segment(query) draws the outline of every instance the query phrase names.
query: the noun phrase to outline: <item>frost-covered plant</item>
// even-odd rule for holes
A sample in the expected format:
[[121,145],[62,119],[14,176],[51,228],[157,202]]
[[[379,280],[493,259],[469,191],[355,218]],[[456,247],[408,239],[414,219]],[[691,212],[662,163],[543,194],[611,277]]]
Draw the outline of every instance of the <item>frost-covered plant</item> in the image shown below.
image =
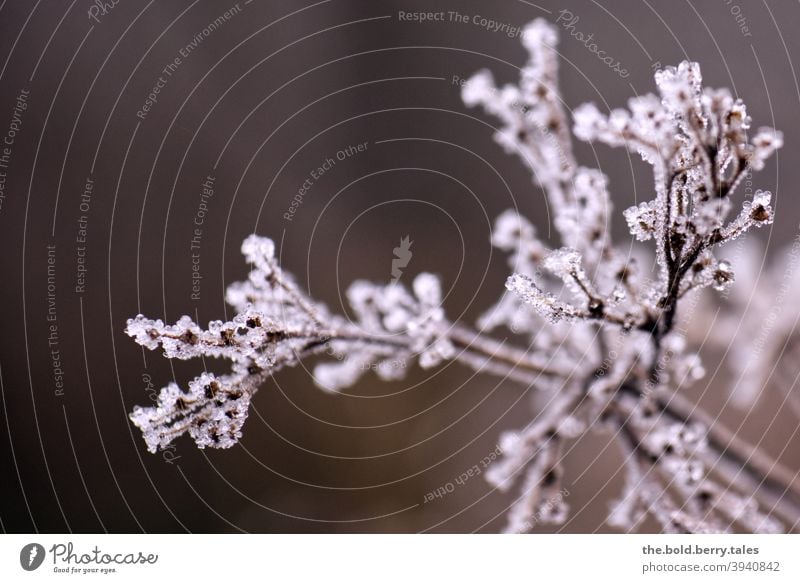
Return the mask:
[[[731,264],[716,257],[715,248],[774,220],[770,193],[759,191],[751,199],[736,203],[734,193],[747,172],[758,170],[783,141],[780,132],[764,127],[748,137],[751,121],[742,102],[725,90],[703,88],[698,64],[686,62],[655,74],[659,94],[631,98],[627,107],[604,114],[592,103],[575,109],[573,134],[579,139],[623,147],[639,155],[654,169],[655,197],[622,213],[635,240],[654,242],[655,276],[641,253],[638,261],[609,240],[610,203],[607,177],[598,170],[578,166],[573,155],[569,123],[557,85],[556,29],[540,19],[527,26],[523,38],[530,55],[517,86],[496,87],[489,71],[478,72],[464,87],[463,97],[468,106],[480,105],[503,123],[494,138],[510,153],[519,155],[547,195],[562,248],[551,248],[539,238],[532,223],[510,210],[497,219],[491,243],[510,254],[507,292],[480,318],[477,329],[446,319],[439,278],[426,272],[416,277],[410,290],[396,282],[385,286],[355,281],[346,293],[355,319],[335,315],[307,295],[277,263],[273,242],[253,234],[241,248],[252,269],[248,280],[229,287],[226,299],[238,312],[231,322],[212,321],[205,331],[185,315],[173,326],[140,315],[128,321],[127,333],[147,349],[161,348],[167,358],[223,357],[233,362],[230,375],[201,374],[183,391],[173,383],[161,390],[156,407],[135,408],[131,418],[153,453],[185,432],[201,447],[229,448],[241,438],[251,398],[268,375],[318,353],[338,357],[315,366],[315,380],[323,389],[337,391],[352,385],[369,369],[385,380],[400,378],[407,368],[391,364],[414,360],[425,369],[451,360],[550,392],[549,404],[525,427],[501,436],[502,457],[486,475],[503,492],[520,483],[520,494],[509,513],[508,532],[526,531],[538,522],[563,523],[568,513],[561,491],[563,445],[589,430],[610,429],[622,449],[627,484],[609,512],[608,523],[630,531],[649,514],[665,532],[781,531],[794,528],[800,514],[796,481],[784,468],[719,425],[680,395],[679,390],[704,376],[701,362],[675,324],[681,299],[704,288],[726,289],[735,279]],[[488,335],[501,326],[527,338],[526,348],[515,348]]]

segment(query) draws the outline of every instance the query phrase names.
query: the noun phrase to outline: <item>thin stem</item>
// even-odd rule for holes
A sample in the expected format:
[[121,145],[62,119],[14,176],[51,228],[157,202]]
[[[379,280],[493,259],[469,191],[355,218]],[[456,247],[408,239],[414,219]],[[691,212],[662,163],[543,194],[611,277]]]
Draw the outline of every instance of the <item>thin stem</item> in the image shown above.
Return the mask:
[[567,367],[559,366],[547,359],[537,357],[528,351],[494,339],[471,329],[463,325],[453,325],[448,332],[448,337],[456,347],[466,349],[522,370],[538,374],[543,374],[551,376],[568,376],[571,372]]
[[277,280],[278,284],[287,292],[292,299],[312,320],[318,326],[322,326],[323,324],[319,318],[317,311],[296,288],[294,285],[288,282],[282,277],[278,277]]

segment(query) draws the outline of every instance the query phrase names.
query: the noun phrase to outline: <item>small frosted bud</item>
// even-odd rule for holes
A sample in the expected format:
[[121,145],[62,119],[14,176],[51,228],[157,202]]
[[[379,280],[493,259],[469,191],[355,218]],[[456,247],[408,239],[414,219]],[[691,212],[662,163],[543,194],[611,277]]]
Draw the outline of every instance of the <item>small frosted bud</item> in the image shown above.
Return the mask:
[[450,341],[443,339],[439,339],[419,355],[419,364],[421,368],[426,369],[431,368],[440,364],[444,361],[451,359],[455,354],[455,349]]
[[501,450],[505,455],[513,451],[519,446],[521,439],[519,432],[513,431],[505,431],[500,436],[498,444]]
[[727,115],[727,119],[730,129],[736,131],[741,131],[749,129],[750,125],[751,119],[747,112],[745,104],[738,98],[731,106]]
[[764,191],[758,190],[754,195],[752,202],[750,205],[750,217],[754,222],[764,224],[771,224],[774,217],[772,207],[770,206],[771,198],[771,193]]
[[734,280],[734,275],[730,262],[722,260],[724,261],[719,261],[713,273],[713,286],[716,290],[721,291],[725,290]]
[[523,31],[522,38],[523,44],[527,50],[532,52],[540,50],[543,47],[554,47],[558,41],[558,35],[553,25],[543,19],[538,18],[526,26]]
[[274,244],[271,239],[253,234],[247,237],[242,244],[242,253],[248,260],[258,258],[269,260],[274,259]]
[[752,140],[752,154],[750,160],[750,164],[754,170],[760,170],[764,168],[764,163],[775,151],[783,146],[783,133],[768,127],[761,127]]
[[645,241],[653,238],[656,232],[656,211],[652,202],[643,202],[636,206],[630,207],[623,212],[624,216],[628,225],[630,233],[639,241]]
[[574,128],[574,134],[578,139],[586,141],[593,141],[597,139],[601,131],[605,128],[606,120],[594,103],[585,103],[576,108],[573,112]]
[[661,136],[668,125],[665,118],[665,113],[663,105],[657,97],[651,94],[648,94],[629,99],[628,103],[631,113],[631,123],[637,134],[644,135]]
[[126,333],[133,338],[140,345],[152,350],[158,348],[161,340],[161,335],[165,328],[164,322],[160,320],[152,320],[140,314],[133,318],[127,321]]
[[674,113],[684,115],[691,109],[699,106],[702,78],[699,65],[694,62],[683,61],[677,68],[669,67],[657,72],[655,76],[656,83],[659,88],[665,106]]
[[567,248],[562,248],[553,251],[547,255],[544,261],[544,267],[554,274],[562,278],[567,278],[581,270],[581,255],[576,250]]
[[241,250],[247,262],[253,265],[262,272],[265,277],[272,276],[276,269],[275,260],[275,246],[271,239],[253,234],[247,237],[242,244]]
[[611,111],[608,118],[608,129],[612,134],[623,135],[630,129],[631,121],[631,117],[628,111],[618,108]]
[[569,415],[561,421],[558,427],[558,434],[568,439],[577,438],[586,430],[586,423],[582,420],[573,415]]
[[492,98],[496,90],[494,80],[490,71],[484,69],[473,75],[464,85],[461,92],[462,99],[466,105],[472,107],[480,104]]
[[416,296],[422,303],[428,306],[437,306],[442,302],[441,291],[441,285],[438,277],[429,273],[420,273],[414,280],[413,285],[413,289]]
[[492,245],[504,251],[513,251],[519,248],[522,241],[532,239],[535,235],[535,230],[532,224],[512,209],[509,209],[500,214],[495,221],[495,225],[491,237]]

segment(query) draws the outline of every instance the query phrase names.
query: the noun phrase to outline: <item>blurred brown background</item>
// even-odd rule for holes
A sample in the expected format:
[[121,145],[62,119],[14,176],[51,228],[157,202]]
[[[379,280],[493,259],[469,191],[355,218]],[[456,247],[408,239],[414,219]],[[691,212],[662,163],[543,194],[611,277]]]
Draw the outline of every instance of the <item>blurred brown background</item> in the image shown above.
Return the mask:
[[[0,212],[2,255],[0,362],[2,389],[0,525],[4,531],[160,532],[497,532],[514,495],[494,492],[481,477],[472,478],[443,498],[424,504],[425,494],[451,482],[494,450],[501,431],[524,425],[532,412],[531,389],[481,376],[456,365],[428,372],[412,367],[406,380],[384,384],[370,375],[344,395],[324,394],[302,368],[281,372],[257,394],[242,444],[229,451],[199,451],[184,437],[168,455],[150,455],[126,415],[135,404],[149,405],[148,378],[156,390],[173,379],[183,383],[202,370],[202,362],[171,362],[142,350],[123,334],[126,319],[140,312],[173,321],[186,312],[203,323],[226,316],[224,286],[247,275],[238,245],[253,230],[278,241],[284,266],[334,310],[343,310],[343,291],[355,278],[389,281],[394,248],[409,235],[413,255],[400,281],[427,270],[440,274],[448,291],[446,312],[472,322],[499,294],[507,272],[505,259],[488,246],[491,220],[514,204],[547,233],[547,207],[519,160],[505,155],[491,139],[493,119],[461,105],[458,80],[488,66],[500,82],[515,82],[526,55],[519,40],[472,23],[477,15],[516,27],[540,16],[554,22],[565,9],[580,17],[576,26],[631,73],[623,79],[576,39],[562,33],[561,85],[569,107],[592,99],[605,107],[623,106],[628,96],[653,90],[652,70],[688,58],[700,61],[709,86],[729,86],[746,101],[756,124],[783,129],[787,145],[754,182],[777,193],[778,221],[759,235],[772,253],[795,237],[800,213],[793,185],[800,184],[797,58],[800,8],[796,2],[678,2],[376,1],[123,2],[102,9],[87,0],[74,2],[6,0],[0,6],[0,138],[12,135]],[[571,450],[566,481],[573,513],[563,532],[603,532],[608,498],[620,488],[617,453],[602,434],[589,434]],[[617,211],[651,194],[649,172],[642,162],[617,150],[579,145],[579,159],[608,173]],[[722,417],[748,437],[759,437],[792,468],[800,467],[797,447],[784,448],[797,419],[774,414],[768,402],[747,418],[730,408]],[[199,242],[200,294],[192,299],[192,237],[203,181],[215,178]],[[365,151],[335,162],[310,188],[290,222],[284,217],[298,188],[324,161],[349,146],[365,143]],[[711,410],[724,404],[726,379],[721,372],[702,381],[696,391]],[[55,245],[54,301],[58,344],[49,347],[48,245]],[[398,12],[445,11],[445,21],[420,23],[402,21]],[[54,384],[52,348],[57,348],[64,381],[63,395]],[[85,290],[76,293],[79,252],[86,252]],[[143,111],[149,93],[160,84],[156,102]],[[448,21],[450,11],[469,17],[467,23]],[[94,182],[91,197],[82,199],[88,178]],[[209,370],[225,370],[226,363],[205,362]],[[75,241],[85,224],[86,243]],[[615,231],[625,237],[618,214]]]

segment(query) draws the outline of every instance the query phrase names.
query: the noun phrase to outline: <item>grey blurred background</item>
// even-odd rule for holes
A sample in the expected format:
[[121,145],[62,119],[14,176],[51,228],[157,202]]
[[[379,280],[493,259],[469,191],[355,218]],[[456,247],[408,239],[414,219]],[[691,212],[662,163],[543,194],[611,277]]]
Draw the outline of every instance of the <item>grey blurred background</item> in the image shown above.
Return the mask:
[[[515,82],[526,55],[518,38],[474,24],[476,15],[518,27],[539,16],[555,22],[564,9],[579,17],[574,29],[589,35],[630,74],[624,78],[562,29],[561,87],[570,108],[592,99],[604,108],[623,106],[628,96],[653,90],[652,71],[687,58],[700,61],[707,85],[728,86],[747,103],[754,122],[782,129],[787,145],[756,178],[755,186],[777,192],[778,220],[758,235],[772,254],[796,236],[800,91],[794,66],[800,51],[800,7],[796,1],[581,1],[284,1],[107,3],[5,0],[0,7],[0,138],[11,136],[0,205],[2,284],[0,471],[0,526],[7,532],[230,532],[497,532],[515,495],[494,492],[481,477],[472,478],[446,496],[425,504],[425,494],[450,483],[494,450],[501,431],[525,425],[534,409],[530,388],[479,376],[456,365],[429,372],[413,367],[405,380],[387,384],[370,375],[342,396],[320,392],[304,368],[282,371],[258,392],[241,444],[229,451],[200,451],[185,437],[167,454],[150,455],[126,415],[135,404],[150,404],[149,395],[173,379],[183,383],[202,370],[203,362],[172,362],[142,350],[123,334],[126,319],[140,312],[172,322],[186,312],[201,322],[232,315],[223,300],[224,287],[248,273],[238,249],[243,238],[254,231],[277,240],[283,265],[333,310],[344,311],[343,292],[354,278],[389,281],[394,247],[410,236],[413,255],[400,280],[407,283],[423,270],[439,273],[446,287],[448,317],[472,322],[500,294],[507,269],[505,258],[488,246],[492,219],[515,204],[547,234],[549,217],[542,195],[518,160],[508,156],[491,140],[493,119],[461,105],[458,82],[481,68],[491,68],[499,82]],[[608,500],[622,485],[617,452],[604,435],[591,433],[570,451],[565,482],[574,514],[565,527],[540,531],[603,532]],[[608,173],[616,210],[651,196],[650,174],[642,162],[621,151],[580,145],[579,161]],[[757,437],[790,467],[800,468],[797,446],[785,447],[797,424],[793,416],[777,417],[767,401],[761,411],[747,416],[725,407],[721,417],[747,437]],[[196,260],[203,279],[193,293],[191,243],[203,185],[211,175],[215,192],[207,202]],[[694,395],[718,413],[726,398],[724,372],[702,380]],[[290,221],[283,218],[302,183],[329,157],[337,160],[313,184]],[[403,22],[399,12],[445,12],[444,22]],[[338,161],[336,153],[361,143],[365,150]],[[76,291],[81,252],[85,258],[84,288]],[[63,389],[54,385],[54,356],[63,372]],[[162,85],[148,112],[142,109],[155,86]],[[54,263],[54,287],[48,289],[48,256]],[[208,370],[225,370],[227,364],[208,361]],[[467,16],[467,22],[451,21],[449,12]],[[705,362],[712,373],[717,363],[711,353]],[[614,232],[626,236],[617,214]]]

